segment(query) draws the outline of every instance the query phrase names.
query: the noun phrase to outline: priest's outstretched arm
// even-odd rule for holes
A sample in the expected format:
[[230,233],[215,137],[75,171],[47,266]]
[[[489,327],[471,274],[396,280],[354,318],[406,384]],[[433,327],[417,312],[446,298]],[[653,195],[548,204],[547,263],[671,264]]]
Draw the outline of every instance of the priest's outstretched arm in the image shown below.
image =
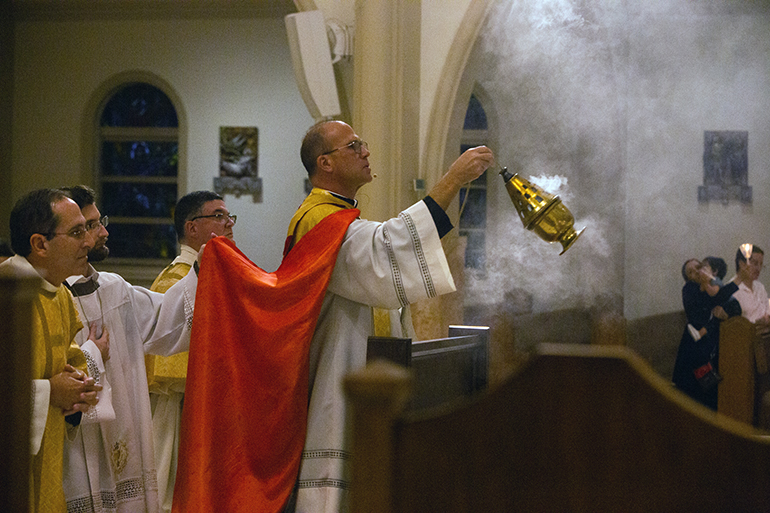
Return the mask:
[[431,190],[428,196],[402,212],[396,217],[382,223],[357,220],[350,225],[340,250],[329,287],[329,291],[356,302],[380,308],[395,309],[419,300],[453,292],[455,287],[440,240],[453,226],[445,212],[463,185],[477,178],[489,167],[493,158],[492,152],[485,146],[465,151]]
[[196,290],[198,278],[197,272],[192,271],[165,292],[154,328],[144,347],[145,353],[166,356],[189,350],[190,336],[192,325]]

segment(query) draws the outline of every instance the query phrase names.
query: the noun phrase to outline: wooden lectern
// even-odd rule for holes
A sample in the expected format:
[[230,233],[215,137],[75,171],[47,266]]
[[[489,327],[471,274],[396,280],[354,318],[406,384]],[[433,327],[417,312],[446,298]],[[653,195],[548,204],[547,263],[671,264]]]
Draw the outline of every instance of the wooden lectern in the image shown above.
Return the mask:
[[485,326],[449,326],[448,337],[423,341],[413,341],[407,338],[377,337],[368,337],[367,360],[385,359],[411,369],[413,376],[413,388],[406,410],[415,410],[433,407],[459,398],[471,396],[487,389],[488,384],[489,350],[489,328]]

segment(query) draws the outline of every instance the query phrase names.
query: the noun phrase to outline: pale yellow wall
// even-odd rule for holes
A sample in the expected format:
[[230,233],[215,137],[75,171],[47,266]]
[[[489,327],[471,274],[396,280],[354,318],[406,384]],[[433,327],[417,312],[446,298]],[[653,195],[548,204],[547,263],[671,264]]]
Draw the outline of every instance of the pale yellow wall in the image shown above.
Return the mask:
[[425,143],[431,120],[430,115],[437,89],[441,79],[450,49],[465,16],[469,5],[476,0],[422,0],[421,58],[420,111],[420,131],[421,149]]
[[[683,2],[659,2],[622,7],[625,18],[606,24],[602,36],[613,43],[611,67],[621,119],[612,137],[622,140],[610,153],[597,149],[600,162],[609,169],[617,195],[600,204],[592,193],[605,190],[576,174],[571,178],[579,191],[570,204],[577,215],[600,229],[613,228],[609,254],[620,251],[605,267],[621,279],[616,291],[624,294],[626,316],[630,319],[681,310],[680,264],[687,258],[716,254],[731,262],[736,245],[750,240],[770,251],[770,138],[768,118],[770,91],[770,13],[764,4],[742,4],[741,10],[722,0],[710,0],[696,6]],[[270,270],[277,265],[286,223],[301,197],[304,174],[296,152],[302,135],[311,122],[294,83],[282,20],[190,20],[135,22],[20,22],[17,30],[15,59],[12,190],[6,195],[14,200],[29,188],[81,181],[80,124],[91,93],[115,74],[138,68],[153,73],[170,84],[182,102],[189,128],[186,189],[209,188],[216,171],[218,125],[257,125],[260,129],[260,173],[265,185],[265,204],[252,204],[250,198],[226,199],[239,218],[236,234],[248,255]],[[450,85],[465,95],[475,76],[463,76],[464,66],[446,75],[446,62],[461,52],[470,52],[470,44],[456,44],[469,33],[468,16],[477,16],[482,2],[475,0],[422,0],[421,17],[419,120],[420,155],[423,172],[435,172],[445,164],[443,129],[454,138],[457,128],[437,123],[434,112],[460,111],[463,106],[437,93]],[[697,186],[702,183],[703,130],[749,130],[749,181],[755,197],[751,205],[697,204]],[[584,263],[564,267],[572,284],[616,283],[616,278],[592,280],[597,262],[583,256]],[[354,2],[316,1],[345,11],[333,13],[335,18],[355,19]],[[500,115],[499,140],[513,139],[517,125]],[[566,127],[578,140],[595,134],[595,127],[580,124]],[[501,218],[510,213],[506,198],[494,190],[493,201]],[[551,283],[554,273],[547,265],[539,270]],[[514,152],[499,148],[507,163],[514,160]],[[528,143],[537,155],[537,140]],[[594,181],[602,169],[589,172]],[[580,253],[580,240],[571,252]],[[532,103],[523,95],[518,102]]]
[[226,196],[229,209],[239,215],[234,235],[241,249],[257,264],[272,272],[279,265],[287,223],[304,196],[305,172],[298,155],[302,135],[312,122],[295,84],[283,19],[157,19],[147,20],[21,21],[16,28],[15,83],[13,137],[13,184],[10,196],[14,200],[33,188],[89,182],[88,172],[82,172],[82,122],[95,92],[115,75],[136,70],[154,75],[172,87],[188,123],[186,173],[180,193],[213,188],[213,178],[218,175],[218,126],[256,126],[259,130],[259,175],[263,182],[263,203],[253,203],[251,196]]
[[[449,52],[471,4],[487,4],[487,0],[421,0],[420,62],[419,83],[419,130],[420,152],[422,156],[427,136],[434,99],[442,77]],[[355,0],[294,0],[299,10],[321,9],[327,19],[337,19],[348,25],[355,34]],[[340,73],[339,65],[336,72]],[[355,61],[355,51],[352,59]]]
[[318,9],[322,11],[326,19],[333,19],[351,27],[355,25],[355,0],[295,0],[294,2],[299,11],[305,11]]

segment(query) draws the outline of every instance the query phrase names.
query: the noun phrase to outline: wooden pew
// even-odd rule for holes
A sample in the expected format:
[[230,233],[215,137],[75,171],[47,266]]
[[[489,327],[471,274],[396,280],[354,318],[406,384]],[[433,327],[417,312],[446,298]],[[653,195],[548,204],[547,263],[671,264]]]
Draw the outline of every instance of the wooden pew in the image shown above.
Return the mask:
[[718,390],[718,411],[725,415],[748,424],[754,424],[755,416],[755,365],[754,346],[756,342],[756,333],[755,325],[743,317],[737,316],[720,323],[720,340],[719,371],[723,378]]
[[770,375],[768,375],[768,348],[770,340],[757,334],[756,326],[743,317],[734,317],[722,323],[720,329],[720,344],[719,371],[723,378],[719,386],[718,411],[723,414],[740,421],[765,429],[770,429],[770,413],[768,401],[770,397]]
[[415,512],[606,511],[770,511],[770,439],[747,425],[710,411],[677,391],[628,348],[617,346],[542,344],[516,374],[481,397],[421,412],[401,412],[409,397],[410,374],[406,369],[381,361],[347,377],[344,383],[354,411],[352,462],[351,511],[375,513]]

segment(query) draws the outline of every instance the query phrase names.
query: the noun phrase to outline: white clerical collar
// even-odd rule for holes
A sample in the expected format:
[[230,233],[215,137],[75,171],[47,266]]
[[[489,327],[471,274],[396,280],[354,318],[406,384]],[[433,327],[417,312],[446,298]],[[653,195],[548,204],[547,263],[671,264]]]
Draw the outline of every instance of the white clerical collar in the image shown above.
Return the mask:
[[40,272],[24,257],[19,255],[15,255],[3,263],[13,268],[16,273],[20,275],[36,275],[42,279],[41,284],[43,289],[49,292],[55,293],[58,291],[58,287],[54,285],[44,278]]
[[172,265],[180,263],[184,263],[192,266],[197,259],[198,252],[191,247],[185,244],[180,244],[180,254],[173,260]]
[[357,207],[357,200],[355,199],[349,198],[340,194],[330,191],[327,190],[327,192],[335,197],[352,205],[353,209]]
[[66,281],[68,285],[72,285],[78,283],[84,283],[88,281],[92,281],[97,282],[99,273],[91,264],[88,264],[88,270],[86,275],[74,275],[67,278]]

